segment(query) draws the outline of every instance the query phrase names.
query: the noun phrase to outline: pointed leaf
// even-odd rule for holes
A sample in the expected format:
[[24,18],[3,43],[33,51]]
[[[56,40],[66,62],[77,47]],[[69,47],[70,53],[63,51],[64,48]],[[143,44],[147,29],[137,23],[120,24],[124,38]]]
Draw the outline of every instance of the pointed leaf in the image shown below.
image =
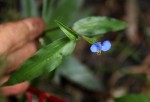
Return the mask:
[[92,16],[94,17],[87,17],[80,20],[75,23],[74,22],[73,29],[73,30],[80,34],[81,35],[91,36],[94,35],[103,34],[108,32],[121,30],[126,28],[127,26],[128,25],[124,22],[113,18],[105,17],[100,17],[96,16],[98,17],[94,16],[96,17]]
[[75,47],[75,42],[73,41],[71,41],[67,38],[62,38],[64,39],[60,39],[46,46],[41,49],[32,57],[27,61],[16,71],[11,75],[9,80],[4,84],[7,85],[11,85],[15,84],[29,80],[31,80],[41,75],[42,74],[50,72],[54,70],[60,63],[63,57],[71,53]]
[[[58,0],[42,0],[43,2],[42,11],[42,15],[43,13],[42,17],[44,20],[46,24],[46,29],[53,28],[57,27],[55,22],[52,22],[56,19],[63,22],[64,25],[72,24],[75,21],[82,17],[83,17],[87,16],[90,12],[90,10],[89,9],[83,10],[80,9],[82,6],[84,2],[84,0],[59,0],[59,2],[55,2]],[[63,36],[62,31],[58,30],[56,31],[50,32],[46,32],[44,39],[47,43],[51,43],[52,41],[56,41],[54,40],[61,38],[59,37],[64,37],[64,34]],[[48,39],[50,40],[47,40]]]
[[95,37],[93,38],[85,37],[87,36],[82,36],[84,40],[85,40],[91,44],[93,44],[97,42],[99,40]]
[[55,21],[60,28],[66,35],[70,40],[77,40],[78,39],[78,35],[72,30],[68,27],[64,25],[60,22],[56,20]]

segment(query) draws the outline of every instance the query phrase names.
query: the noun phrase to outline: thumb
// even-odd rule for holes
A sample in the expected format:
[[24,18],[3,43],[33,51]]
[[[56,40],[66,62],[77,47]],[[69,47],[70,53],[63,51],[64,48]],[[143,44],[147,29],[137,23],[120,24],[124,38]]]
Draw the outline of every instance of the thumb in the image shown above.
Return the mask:
[[2,24],[0,26],[0,56],[2,55],[6,55],[11,52],[22,46],[28,42],[38,37],[42,32],[44,28],[44,24],[45,25],[43,20],[42,19],[38,17],[33,17],[35,18],[30,18],[15,22],[8,23]]

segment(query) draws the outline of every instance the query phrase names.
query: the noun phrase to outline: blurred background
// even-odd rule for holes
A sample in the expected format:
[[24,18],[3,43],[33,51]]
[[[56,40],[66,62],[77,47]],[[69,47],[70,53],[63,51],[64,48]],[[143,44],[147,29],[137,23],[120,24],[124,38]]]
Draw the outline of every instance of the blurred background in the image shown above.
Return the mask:
[[[44,5],[42,0],[0,0],[0,23],[19,20],[24,18],[36,16],[41,16],[45,20],[46,24],[46,29],[52,28],[56,28],[56,24],[52,20],[57,19],[70,27],[75,21],[87,16],[106,16],[115,18],[119,19],[128,23],[128,28],[124,30],[117,32],[110,32],[102,37],[99,41],[110,40],[112,43],[112,48],[107,52],[105,52],[100,55],[95,54],[91,53],[89,49],[91,45],[82,39],[79,40],[73,54],[65,58],[62,63],[54,72],[49,75],[43,75],[33,81],[31,85],[45,92],[47,92],[55,96],[60,97],[71,102],[115,102],[114,99],[128,94],[135,93],[141,93],[149,95],[150,93],[149,83],[150,79],[150,27],[150,0],[47,0],[46,12],[43,12]],[[65,35],[60,31],[54,31],[52,32],[48,32],[43,38],[46,44],[48,44]],[[9,97],[10,102],[23,102],[21,97]]]

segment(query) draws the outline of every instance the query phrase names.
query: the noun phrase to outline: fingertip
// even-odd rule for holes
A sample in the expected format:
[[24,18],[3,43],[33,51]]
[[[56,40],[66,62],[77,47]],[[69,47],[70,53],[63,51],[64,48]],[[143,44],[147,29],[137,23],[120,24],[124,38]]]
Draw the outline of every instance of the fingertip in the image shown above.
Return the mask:
[[36,35],[42,34],[43,30],[44,30],[45,24],[44,20],[43,20],[39,17],[34,17],[32,18],[28,18],[24,20],[24,23],[28,24],[27,25],[27,26],[31,32],[32,35],[36,34],[35,35],[36,36],[32,36],[30,36],[34,38],[35,37],[37,36]]
[[15,85],[10,86],[6,86],[1,89],[4,96],[17,95],[21,94],[21,93],[25,92],[25,91],[28,87],[29,86],[29,82],[22,82],[24,83],[20,83]]
[[33,25],[37,25],[38,26],[36,30],[39,32],[37,33],[42,33],[44,29],[45,25],[45,24],[44,20],[39,17],[35,17],[31,19],[35,19],[34,20],[33,24],[34,23]]

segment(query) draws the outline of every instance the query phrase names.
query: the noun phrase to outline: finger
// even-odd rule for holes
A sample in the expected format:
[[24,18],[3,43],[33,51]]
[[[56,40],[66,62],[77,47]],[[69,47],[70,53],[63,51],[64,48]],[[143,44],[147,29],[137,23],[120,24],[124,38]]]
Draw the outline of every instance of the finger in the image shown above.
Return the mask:
[[[29,84],[29,82],[22,82],[24,83],[17,84],[15,85],[2,87],[1,90],[3,94],[3,95],[7,96],[12,95],[16,95],[22,93],[28,88]],[[0,84],[2,84],[6,82],[9,78],[9,76],[6,76],[1,80]]]
[[39,36],[42,32],[44,28],[44,21],[41,19],[37,17],[33,18],[29,18],[21,21],[9,23],[4,24],[0,25],[0,40],[1,38],[0,43],[0,56],[11,52],[20,47],[29,41],[33,40],[34,39]]
[[9,55],[8,54],[7,61],[7,67],[6,65],[7,72],[5,73],[9,73],[13,71],[17,68],[24,62],[29,58],[34,55],[34,54],[37,50],[37,45],[36,41],[33,41],[27,44],[21,48],[14,52]]
[[28,87],[29,86],[29,82],[22,82],[24,83],[20,83],[12,86],[3,87],[2,90],[3,95],[7,96],[12,95],[18,95],[24,92],[25,92],[25,91]]
[[[17,95],[22,93],[28,88],[29,84],[29,82],[25,81],[27,82],[20,83],[15,85],[2,87],[1,90],[1,92],[4,93],[2,94],[6,96],[13,95]],[[2,81],[1,83],[3,83],[7,81],[9,77],[5,77]]]

